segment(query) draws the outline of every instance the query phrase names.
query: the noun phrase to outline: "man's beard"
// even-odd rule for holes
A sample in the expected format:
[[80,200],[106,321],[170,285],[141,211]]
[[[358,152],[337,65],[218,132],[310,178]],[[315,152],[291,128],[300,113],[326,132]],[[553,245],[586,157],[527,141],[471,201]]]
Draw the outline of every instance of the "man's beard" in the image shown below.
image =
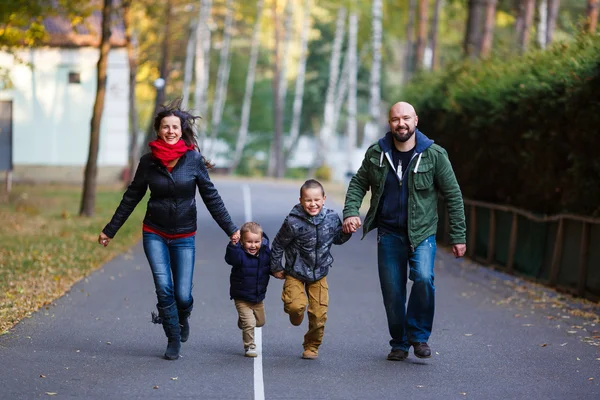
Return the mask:
[[401,132],[396,131],[392,132],[393,136],[396,141],[404,143],[405,142],[409,140],[415,132],[415,129],[411,129],[413,130],[406,130],[408,131],[404,134],[399,133]]

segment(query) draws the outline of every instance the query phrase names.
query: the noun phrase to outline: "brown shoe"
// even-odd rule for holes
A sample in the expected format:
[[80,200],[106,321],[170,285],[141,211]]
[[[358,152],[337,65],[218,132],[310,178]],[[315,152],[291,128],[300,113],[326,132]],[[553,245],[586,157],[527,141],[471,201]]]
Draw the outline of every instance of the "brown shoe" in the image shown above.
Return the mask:
[[401,361],[405,360],[408,356],[408,351],[402,350],[393,350],[387,355],[387,360],[394,361]]
[[421,358],[430,358],[431,356],[431,350],[427,343],[426,342],[422,342],[420,343],[411,343],[414,349],[414,353],[416,357]]
[[299,326],[303,322],[304,316],[304,312],[303,312],[299,314],[290,314],[289,317],[291,324],[295,326]]
[[318,353],[319,352],[308,349],[306,349],[302,354],[302,358],[305,359],[311,359],[311,360],[319,358],[318,357]]

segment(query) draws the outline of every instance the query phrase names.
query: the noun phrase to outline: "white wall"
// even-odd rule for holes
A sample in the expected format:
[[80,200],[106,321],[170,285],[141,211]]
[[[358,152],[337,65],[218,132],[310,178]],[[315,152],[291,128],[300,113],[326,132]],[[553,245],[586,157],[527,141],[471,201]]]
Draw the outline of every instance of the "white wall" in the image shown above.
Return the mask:
[[[89,149],[90,126],[96,90],[96,71],[99,52],[96,48],[63,49],[59,48],[42,48],[22,51],[16,55],[27,64],[15,62],[13,56],[0,52],[0,65],[11,70],[10,78],[14,87],[0,91],[0,100],[13,100],[13,161],[15,165],[81,166],[86,164]],[[128,132],[128,67],[126,49],[112,49],[109,54],[107,89],[100,136],[99,166],[127,166]],[[68,83],[69,72],[80,72],[81,84]]]

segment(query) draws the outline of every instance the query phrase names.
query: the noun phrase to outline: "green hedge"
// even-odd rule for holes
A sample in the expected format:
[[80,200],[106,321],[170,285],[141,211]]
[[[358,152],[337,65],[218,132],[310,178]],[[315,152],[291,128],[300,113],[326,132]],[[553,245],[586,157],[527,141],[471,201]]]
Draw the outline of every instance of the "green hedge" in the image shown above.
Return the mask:
[[465,196],[470,198],[517,206],[541,213],[573,212],[579,214],[600,215],[600,132],[600,36],[583,35],[571,43],[560,43],[545,51],[535,51],[520,57],[457,64],[441,72],[421,75],[402,90],[401,98],[412,103],[417,111],[421,130],[447,149]]

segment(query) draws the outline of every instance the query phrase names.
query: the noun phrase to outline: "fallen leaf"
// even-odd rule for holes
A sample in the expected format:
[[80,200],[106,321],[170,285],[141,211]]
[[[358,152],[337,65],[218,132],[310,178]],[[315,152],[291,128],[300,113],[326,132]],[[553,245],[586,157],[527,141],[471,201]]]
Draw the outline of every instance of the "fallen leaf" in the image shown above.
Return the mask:
[[566,342],[564,343],[562,343],[561,346],[563,347],[567,345],[569,343]]
[[522,326],[526,327],[530,327],[534,325],[532,324],[522,324]]
[[76,350],[77,353],[81,352],[79,351],[81,350]]
[[594,379],[595,378],[591,377],[587,380],[593,381]]
[[577,333],[577,331],[567,331],[567,333],[572,334]]
[[466,336],[471,336],[474,334],[469,333],[467,334],[463,334]]
[[580,361],[580,359],[581,358],[577,357],[577,361]]
[[109,341],[106,342],[107,345],[111,345],[111,342]]
[[45,394],[49,396],[54,396],[58,394],[55,392],[46,392]]
[[157,389],[160,387],[157,385],[152,387],[154,388],[152,389]]
[[417,388],[422,388],[425,386],[423,385],[416,385]]
[[460,395],[466,396],[468,394],[465,392],[460,392]]
[[40,378],[46,378],[46,376],[42,374],[41,373]]
[[544,343],[539,346],[543,347],[547,347],[549,345],[546,343]]

